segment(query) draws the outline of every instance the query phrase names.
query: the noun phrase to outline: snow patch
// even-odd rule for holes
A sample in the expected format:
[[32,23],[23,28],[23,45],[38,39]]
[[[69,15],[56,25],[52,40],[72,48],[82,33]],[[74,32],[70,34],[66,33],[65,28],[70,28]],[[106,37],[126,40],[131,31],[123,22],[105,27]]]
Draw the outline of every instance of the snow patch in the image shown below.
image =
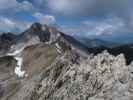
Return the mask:
[[62,35],[60,33],[57,33],[57,38],[58,38]]
[[11,56],[15,56],[23,51],[24,48],[20,48],[22,49],[16,50],[12,53],[9,53],[6,55]]
[[19,54],[24,50],[24,47],[20,48],[22,49],[16,50],[12,53],[9,53],[6,55],[10,56],[14,56],[14,58],[15,58],[17,62],[17,66],[16,66],[14,71],[17,76],[20,77],[29,76],[26,74],[25,76],[26,71],[24,71],[21,69],[23,61],[23,60],[22,56],[21,58]]
[[21,66],[22,66],[23,58],[19,57],[15,57],[15,58],[17,61],[17,65],[15,69],[15,74],[19,76],[17,77],[24,77],[25,71],[22,71]]
[[55,44],[58,49],[62,49],[61,48],[57,42],[56,44]]
[[44,24],[42,27],[43,32],[44,31],[46,31],[46,28]]
[[57,42],[55,45],[57,49],[58,52],[61,53],[61,48]]

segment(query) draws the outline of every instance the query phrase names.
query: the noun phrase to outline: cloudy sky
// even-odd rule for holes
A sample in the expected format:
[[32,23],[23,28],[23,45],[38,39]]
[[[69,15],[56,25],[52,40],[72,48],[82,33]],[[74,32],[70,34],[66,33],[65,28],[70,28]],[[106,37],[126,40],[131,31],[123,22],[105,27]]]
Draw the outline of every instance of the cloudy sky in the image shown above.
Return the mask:
[[125,37],[125,36],[129,37],[133,35],[133,8],[132,3],[133,5],[133,0],[0,0],[0,32],[14,32],[19,33],[23,31],[33,23],[35,22],[39,22],[43,24],[55,25],[56,26],[61,30],[71,35],[86,36],[90,36],[113,37]]

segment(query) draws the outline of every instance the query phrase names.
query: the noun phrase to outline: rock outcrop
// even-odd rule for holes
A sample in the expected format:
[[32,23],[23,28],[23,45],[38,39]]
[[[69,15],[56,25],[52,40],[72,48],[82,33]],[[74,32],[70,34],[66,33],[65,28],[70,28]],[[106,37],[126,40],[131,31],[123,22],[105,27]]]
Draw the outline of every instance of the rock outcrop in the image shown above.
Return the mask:
[[54,61],[48,66],[40,71],[41,72],[35,74],[27,80],[21,83],[22,84],[23,84],[19,90],[17,92],[10,96],[11,97],[7,100],[132,100],[133,98],[133,85],[132,87],[133,79],[133,75],[132,73],[133,69],[133,65],[126,65],[126,60],[123,54],[121,54],[115,57],[116,56],[110,55],[106,50],[102,53],[95,56],[91,55],[89,55],[87,59],[85,58],[79,57],[78,54],[77,54],[72,51],[66,51],[66,52],[56,57]]

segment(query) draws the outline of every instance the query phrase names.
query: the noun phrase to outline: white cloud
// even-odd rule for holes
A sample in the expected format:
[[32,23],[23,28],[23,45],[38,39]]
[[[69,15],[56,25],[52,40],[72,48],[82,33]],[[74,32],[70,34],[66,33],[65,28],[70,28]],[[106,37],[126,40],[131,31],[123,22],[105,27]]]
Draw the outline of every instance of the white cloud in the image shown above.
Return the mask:
[[42,24],[49,24],[47,25],[51,24],[55,24],[56,21],[54,16],[50,15],[45,15],[41,13],[36,13],[33,15],[36,19],[37,18],[38,21]]
[[35,9],[31,3],[27,1],[24,1],[20,3],[15,0],[0,0],[0,13],[7,13],[7,14],[11,12],[14,13],[18,12],[23,11],[33,12]]
[[125,23],[122,19],[118,18],[114,17],[116,18],[110,17],[112,18],[106,19],[104,21],[96,23],[96,26],[89,32],[94,33],[96,34],[94,35],[113,35],[119,33],[120,33],[123,32],[121,33],[125,32],[129,31],[129,29],[128,31]]
[[84,28],[79,26],[79,27],[74,26],[76,27],[71,27],[67,26],[63,25],[65,26],[60,26],[60,30],[66,34],[68,34],[72,36],[77,35],[81,35],[81,33],[85,35],[83,32],[84,32]]
[[0,17],[0,31],[5,31],[6,29],[9,33],[9,31],[14,29],[15,27],[15,23],[12,21],[6,18],[2,17]]
[[34,12],[36,10],[33,5],[29,2],[27,1],[23,1],[22,3],[18,3],[18,5],[19,9],[25,11]]
[[116,17],[112,17],[111,15],[111,17],[103,19],[104,20],[86,20],[81,22],[80,25],[74,26],[68,27],[70,26],[65,26],[61,27],[61,29],[62,31],[67,33],[67,34],[84,36],[88,36],[92,35],[96,36],[100,36],[104,35],[105,36],[109,36],[116,35],[121,33],[125,33],[125,34],[130,32],[133,30],[130,30],[126,24],[123,19]]
[[28,28],[31,23],[27,22],[22,22],[14,20],[9,19],[5,17],[0,17],[0,32],[17,32],[24,31],[25,28],[26,30],[27,26]]
[[[36,10],[32,4],[32,3],[29,2],[25,0],[26,1],[19,2],[16,0],[0,0],[0,32],[20,32],[24,31],[25,28],[30,24],[31,24],[30,22],[22,20],[16,19],[14,19],[18,17],[16,15],[18,12],[23,14],[23,12],[27,12],[31,14],[35,12],[36,12]],[[16,16],[15,18],[13,17]]]

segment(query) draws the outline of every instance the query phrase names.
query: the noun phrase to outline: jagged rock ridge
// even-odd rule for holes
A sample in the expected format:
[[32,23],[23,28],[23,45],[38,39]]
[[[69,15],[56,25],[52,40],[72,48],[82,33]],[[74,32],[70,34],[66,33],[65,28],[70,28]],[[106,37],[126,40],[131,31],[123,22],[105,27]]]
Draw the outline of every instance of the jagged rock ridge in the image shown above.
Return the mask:
[[[74,53],[70,51],[66,51],[65,53],[57,57],[54,62],[45,69],[44,69],[39,73],[35,75],[22,86],[16,93],[16,94],[12,95],[9,100],[39,100],[112,100],[132,100],[133,98],[132,86],[133,80],[132,81],[133,75],[132,73],[133,69],[133,65],[132,64],[128,66],[126,64],[125,59],[123,54],[116,56],[116,57],[106,52],[104,52],[95,56],[90,55],[87,59],[79,58],[78,59]],[[73,62],[74,59],[77,63]]]

